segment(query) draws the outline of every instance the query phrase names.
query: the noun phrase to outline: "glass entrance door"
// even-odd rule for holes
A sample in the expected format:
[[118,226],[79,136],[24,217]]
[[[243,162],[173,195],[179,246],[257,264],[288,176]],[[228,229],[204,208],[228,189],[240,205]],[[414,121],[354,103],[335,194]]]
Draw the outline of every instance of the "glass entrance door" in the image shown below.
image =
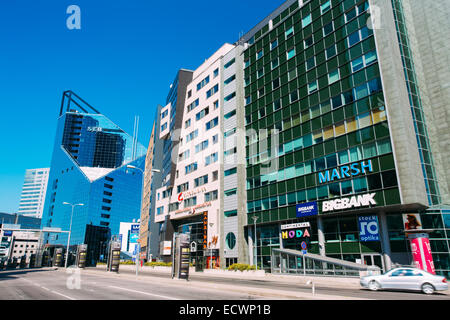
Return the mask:
[[370,266],[378,266],[380,269],[382,274],[385,270],[384,267],[384,261],[381,255],[377,254],[363,254],[361,255],[363,264]]

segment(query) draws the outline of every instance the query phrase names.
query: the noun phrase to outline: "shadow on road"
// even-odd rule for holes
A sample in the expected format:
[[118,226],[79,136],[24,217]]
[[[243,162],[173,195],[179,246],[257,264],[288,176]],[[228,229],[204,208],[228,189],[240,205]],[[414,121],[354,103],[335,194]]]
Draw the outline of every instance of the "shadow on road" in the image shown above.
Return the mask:
[[8,279],[17,278],[23,275],[28,273],[43,272],[56,270],[53,268],[25,268],[23,269],[11,269],[1,270],[0,273],[0,281],[6,280]]

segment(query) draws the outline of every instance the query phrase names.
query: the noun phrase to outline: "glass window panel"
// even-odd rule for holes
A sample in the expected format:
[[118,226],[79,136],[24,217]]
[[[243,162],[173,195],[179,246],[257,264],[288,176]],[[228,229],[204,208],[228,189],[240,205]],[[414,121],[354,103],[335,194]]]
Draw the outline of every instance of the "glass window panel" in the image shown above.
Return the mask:
[[328,185],[330,197],[337,197],[341,195],[340,192],[340,184],[337,182]]
[[320,115],[320,105],[316,105],[312,107],[311,106],[310,112],[311,110],[311,118],[312,118],[316,117]]
[[324,128],[323,133],[323,139],[326,140],[334,137],[334,133],[333,126],[329,126],[329,127]]
[[296,176],[300,176],[304,175],[304,164],[302,163],[298,164],[295,165],[295,170]]
[[376,55],[376,51],[371,51],[366,54],[365,55],[364,57],[366,66],[369,65],[375,61],[376,61],[377,57]]
[[353,89],[354,91],[354,95],[356,100],[361,99],[367,96],[369,93],[367,86],[367,84],[363,84],[363,85],[357,87]]
[[367,182],[365,177],[361,177],[353,180],[354,189],[355,193],[358,193],[367,191],[368,187],[367,186]]
[[357,130],[358,128],[355,116],[350,118],[346,120],[347,129],[347,133],[349,133]]
[[370,143],[372,144],[364,145],[363,148],[364,158],[370,158],[376,156],[376,147],[375,143]]
[[375,124],[386,120],[387,119],[385,107],[383,106],[382,106],[372,110],[373,124]]
[[383,140],[377,141],[378,154],[380,155],[388,153],[392,152],[391,151],[391,147],[389,139],[387,139]]
[[362,156],[361,147],[359,146],[357,146],[350,149],[349,148],[350,158],[350,162],[353,162],[362,160]]
[[359,70],[363,68],[364,66],[364,64],[363,57],[359,57],[351,62],[352,73],[354,73]]
[[353,192],[352,183],[352,181],[350,180],[346,181],[341,182],[341,187],[342,195],[344,195],[349,194]]
[[335,124],[335,135],[336,137],[342,135],[346,133],[345,128],[345,122],[342,122]]
[[340,165],[345,164],[349,162],[349,159],[348,150],[344,150],[346,151],[339,152],[338,155],[339,159],[339,163]]
[[368,112],[357,116],[358,122],[358,126],[360,129],[372,125],[372,121],[370,112]]
[[335,154],[331,154],[327,156],[326,157],[326,167],[329,168],[337,167],[337,155]]
[[301,190],[303,191],[297,191],[297,202],[304,202],[306,199],[306,194],[305,190]]
[[320,158],[319,158],[315,160],[315,168],[317,171],[321,171],[326,169],[326,162],[324,157]]

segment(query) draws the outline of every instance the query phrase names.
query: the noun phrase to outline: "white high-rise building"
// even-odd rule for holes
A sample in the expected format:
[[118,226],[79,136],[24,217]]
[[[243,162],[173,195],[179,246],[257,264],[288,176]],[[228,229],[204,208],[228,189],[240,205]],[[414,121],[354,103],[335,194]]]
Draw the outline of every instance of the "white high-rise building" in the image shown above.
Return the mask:
[[42,215],[47,187],[49,171],[49,168],[41,168],[37,169],[27,169],[25,175],[24,181],[19,207],[18,214],[32,217],[41,218]]

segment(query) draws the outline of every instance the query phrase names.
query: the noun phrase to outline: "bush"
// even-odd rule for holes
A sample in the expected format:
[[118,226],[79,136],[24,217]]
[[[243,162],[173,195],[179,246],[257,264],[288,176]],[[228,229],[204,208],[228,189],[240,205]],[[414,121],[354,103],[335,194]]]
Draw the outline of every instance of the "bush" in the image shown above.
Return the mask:
[[170,267],[172,266],[172,262],[164,263],[166,262],[147,262],[143,265],[145,266],[149,266],[153,267],[158,266]]
[[253,265],[251,265],[245,264],[236,263],[231,265],[228,268],[228,270],[233,271],[233,270],[236,271],[238,270],[242,272],[242,271],[251,270],[256,270],[256,267]]

